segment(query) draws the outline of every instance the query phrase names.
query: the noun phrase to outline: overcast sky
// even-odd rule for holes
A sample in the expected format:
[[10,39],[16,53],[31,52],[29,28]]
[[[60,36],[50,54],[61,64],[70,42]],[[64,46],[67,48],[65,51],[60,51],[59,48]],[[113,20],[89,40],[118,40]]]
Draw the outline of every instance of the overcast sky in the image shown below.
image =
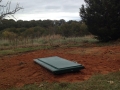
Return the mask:
[[70,20],[80,20],[79,12],[79,8],[80,8],[83,3],[84,5],[84,0],[3,0],[1,4],[4,4],[8,2],[6,1],[11,1],[11,10],[15,7],[18,2],[22,8],[23,7],[25,9],[21,10],[15,14],[15,16],[18,20],[22,19],[23,20],[41,20],[39,19],[43,20],[46,19],[44,20],[48,19],[53,20],[58,20],[63,19],[67,21]]

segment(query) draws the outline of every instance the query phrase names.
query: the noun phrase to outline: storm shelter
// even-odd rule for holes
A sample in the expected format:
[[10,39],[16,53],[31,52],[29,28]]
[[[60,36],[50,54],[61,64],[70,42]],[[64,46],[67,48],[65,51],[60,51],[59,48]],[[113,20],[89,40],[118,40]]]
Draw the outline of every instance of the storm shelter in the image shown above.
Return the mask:
[[34,63],[35,62],[40,65],[44,67],[49,70],[55,74],[59,74],[69,72],[80,71],[78,70],[84,69],[84,65],[83,67],[82,65],[75,62],[70,61],[63,58],[56,56],[52,56],[54,57],[50,57],[42,58],[34,59]]

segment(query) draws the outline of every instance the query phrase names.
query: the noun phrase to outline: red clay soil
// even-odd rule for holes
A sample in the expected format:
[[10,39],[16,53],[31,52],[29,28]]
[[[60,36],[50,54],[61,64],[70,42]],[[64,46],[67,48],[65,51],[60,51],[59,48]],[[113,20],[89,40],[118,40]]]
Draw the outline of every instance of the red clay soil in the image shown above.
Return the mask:
[[[83,81],[88,79],[93,75],[99,73],[106,74],[110,72],[113,72],[120,71],[120,46],[105,46],[103,47],[90,47],[84,48],[80,47],[68,48],[61,48],[46,50],[41,50],[15,55],[3,57],[0,58],[0,88],[4,89],[6,88],[17,87],[21,87],[27,84],[32,84],[36,83],[40,84],[42,82],[76,82]],[[49,57],[52,56],[57,56],[73,61],[75,61],[85,66],[85,69],[84,69],[79,72],[62,74],[63,75],[55,75],[50,72],[44,68],[39,65],[35,63],[34,63],[33,59],[38,58]]]

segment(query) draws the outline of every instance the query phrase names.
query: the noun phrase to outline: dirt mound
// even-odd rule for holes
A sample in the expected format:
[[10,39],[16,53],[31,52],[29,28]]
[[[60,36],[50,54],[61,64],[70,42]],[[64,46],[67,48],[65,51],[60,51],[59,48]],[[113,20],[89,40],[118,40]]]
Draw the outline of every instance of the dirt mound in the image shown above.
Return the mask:
[[[3,57],[0,58],[0,88],[21,87],[27,84],[31,84],[43,82],[45,81],[50,82],[76,82],[83,81],[88,79],[94,74],[99,73],[106,74],[110,72],[119,71],[120,69],[120,46],[105,46],[103,47],[91,47],[83,48],[79,47],[75,48],[61,48],[49,50],[42,50],[15,55],[11,56]],[[50,57],[51,56],[57,56],[73,61],[75,61],[85,66],[85,69],[81,70],[80,72],[72,73],[68,73],[61,75],[54,75],[50,72],[44,68],[33,62],[33,59],[38,58],[46,57]]]

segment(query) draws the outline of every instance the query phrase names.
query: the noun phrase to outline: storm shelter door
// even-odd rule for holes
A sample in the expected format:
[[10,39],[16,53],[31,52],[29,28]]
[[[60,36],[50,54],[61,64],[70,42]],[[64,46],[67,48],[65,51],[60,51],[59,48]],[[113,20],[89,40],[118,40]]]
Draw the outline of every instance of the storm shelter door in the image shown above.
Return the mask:
[[83,68],[85,67],[80,64],[67,60],[63,58],[56,56],[52,56],[54,57],[50,57],[42,58],[34,59],[35,62],[40,65],[44,67],[49,70],[55,74],[57,74],[69,72],[80,71],[78,70],[85,69]]

